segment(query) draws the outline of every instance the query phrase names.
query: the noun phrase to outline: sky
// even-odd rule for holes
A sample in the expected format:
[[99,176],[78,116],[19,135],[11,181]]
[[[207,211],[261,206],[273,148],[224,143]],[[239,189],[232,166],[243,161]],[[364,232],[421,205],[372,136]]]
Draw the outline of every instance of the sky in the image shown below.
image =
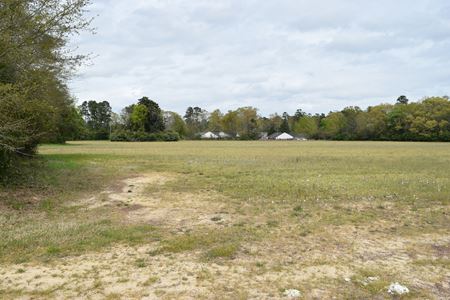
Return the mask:
[[381,103],[392,103],[401,95],[406,95],[412,102],[426,96],[441,96],[450,94],[450,1],[444,0],[263,0],[93,0],[87,16],[96,16],[92,24],[97,34],[83,33],[72,38],[72,46],[78,53],[91,54],[89,62],[78,69],[77,75],[70,81],[70,88],[79,102],[87,100],[109,101],[116,112],[145,95],[158,102],[162,109],[183,114],[188,106],[198,106],[209,111],[219,108],[224,112],[244,106],[257,107],[262,115],[286,112],[292,114],[299,108],[310,113],[319,113],[342,109],[347,106],[358,106],[362,108]]

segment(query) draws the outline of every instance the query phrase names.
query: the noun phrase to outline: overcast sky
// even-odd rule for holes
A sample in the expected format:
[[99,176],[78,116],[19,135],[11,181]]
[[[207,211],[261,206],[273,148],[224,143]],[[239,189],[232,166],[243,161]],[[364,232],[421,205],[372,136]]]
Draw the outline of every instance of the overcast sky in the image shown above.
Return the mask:
[[242,106],[256,106],[262,114],[289,112],[293,114],[297,108],[313,113],[340,109],[351,105],[365,107],[382,102],[394,102],[399,95],[404,94],[411,100],[434,95],[446,95],[450,93],[450,1],[439,0],[247,0],[94,0],[89,13],[97,16],[93,24],[97,31],[95,35],[83,34],[73,40],[81,53],[93,53],[91,64],[81,67],[70,85],[78,101],[91,100],[108,100],[116,112],[145,95],[158,102],[163,109],[184,113],[187,106],[199,106],[210,111],[219,108],[224,111]]

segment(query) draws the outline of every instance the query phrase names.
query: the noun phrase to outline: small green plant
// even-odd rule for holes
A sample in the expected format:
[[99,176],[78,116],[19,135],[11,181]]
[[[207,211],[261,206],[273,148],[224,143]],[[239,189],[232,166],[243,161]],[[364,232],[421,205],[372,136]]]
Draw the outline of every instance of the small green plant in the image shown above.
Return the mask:
[[46,212],[50,212],[55,209],[55,204],[53,200],[49,198],[42,200],[39,204],[40,209],[46,211]]
[[216,247],[215,247],[206,252],[206,256],[208,259],[223,258],[230,258],[228,259],[234,258],[238,250],[238,246],[234,244],[228,244]]
[[279,226],[279,222],[275,220],[268,220],[270,221],[266,221],[268,222],[266,223],[268,227],[277,227]]
[[146,263],[144,259],[142,258],[140,258],[136,260],[135,263],[136,267],[141,268],[142,268],[146,267]]
[[57,255],[61,253],[61,249],[59,247],[55,246],[49,246],[48,248],[47,246],[47,251],[46,251],[48,255]]
[[303,208],[301,205],[296,205],[298,206],[295,206],[293,210],[298,213],[303,212],[304,209]]
[[151,276],[142,284],[145,286],[150,286],[154,284],[160,280],[160,278],[156,276]]
[[296,217],[300,216],[304,211],[303,207],[300,205],[298,205],[293,208],[293,212],[292,215]]

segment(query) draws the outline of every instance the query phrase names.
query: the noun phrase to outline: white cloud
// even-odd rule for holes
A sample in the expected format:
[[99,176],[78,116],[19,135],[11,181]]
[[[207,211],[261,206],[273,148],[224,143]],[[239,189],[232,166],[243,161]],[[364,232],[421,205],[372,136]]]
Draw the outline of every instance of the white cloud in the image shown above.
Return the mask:
[[97,28],[96,36],[85,34],[74,39],[81,52],[94,53],[93,65],[80,68],[79,75],[71,83],[72,90],[79,100],[97,99],[110,101],[116,111],[145,95],[159,102],[162,108],[183,113],[187,106],[197,105],[210,110],[218,108],[226,111],[246,104],[260,108],[263,114],[286,111],[293,113],[298,107],[310,112],[325,112],[353,105],[364,107],[386,101],[393,102],[399,94],[405,94],[414,100],[423,96],[448,94],[450,89],[450,6],[445,0],[390,1],[384,0],[373,2],[350,0],[345,1],[321,0],[314,1],[298,0],[275,1],[203,0],[184,1],[178,0],[98,0],[91,8],[91,14],[99,14],[94,23]]

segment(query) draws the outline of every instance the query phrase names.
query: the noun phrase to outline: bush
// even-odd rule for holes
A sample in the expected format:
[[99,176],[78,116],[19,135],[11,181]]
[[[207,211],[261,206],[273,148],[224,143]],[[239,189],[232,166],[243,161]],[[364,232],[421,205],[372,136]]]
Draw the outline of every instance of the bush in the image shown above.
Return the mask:
[[169,132],[149,133],[140,131],[136,132],[132,131],[121,130],[112,133],[110,139],[112,141],[135,142],[161,141],[171,142],[172,141],[178,141],[180,138],[179,134],[175,132]]

